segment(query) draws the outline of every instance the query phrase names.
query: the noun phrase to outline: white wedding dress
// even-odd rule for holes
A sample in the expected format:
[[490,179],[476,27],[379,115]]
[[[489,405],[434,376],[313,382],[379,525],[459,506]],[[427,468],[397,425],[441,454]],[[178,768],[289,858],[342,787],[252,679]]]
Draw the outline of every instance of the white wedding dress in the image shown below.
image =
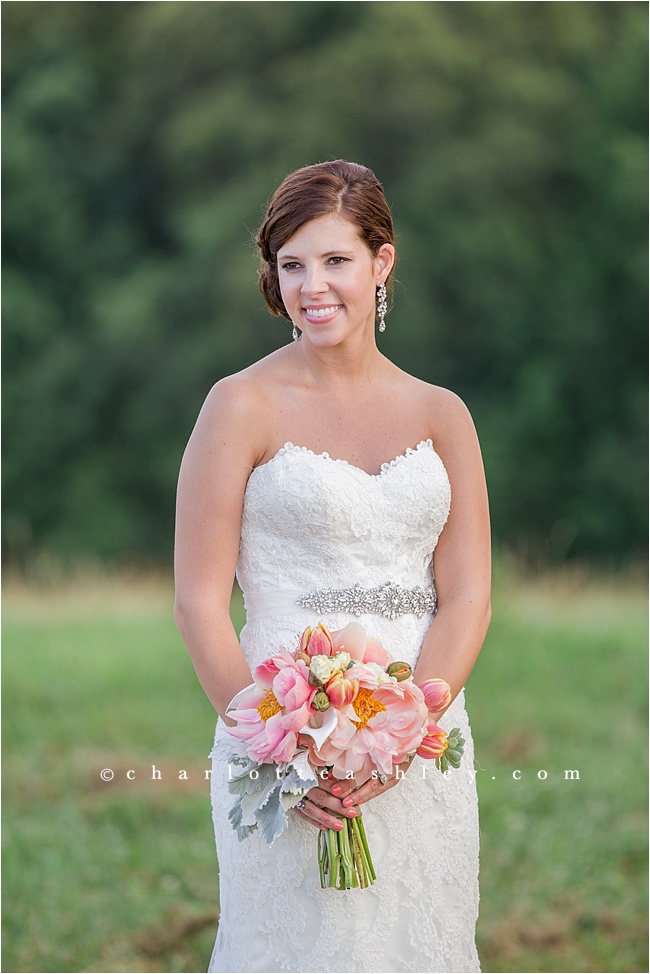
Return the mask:
[[[480,970],[474,939],[478,908],[478,816],[472,741],[462,691],[440,721],[448,729],[459,726],[466,742],[462,767],[443,777],[433,763],[416,757],[401,783],[363,806],[363,819],[378,878],[372,888],[343,891],[320,888],[317,858],[317,829],[290,812],[290,827],[269,847],[259,831],[239,842],[226,816],[235,799],[227,790],[227,764],[213,757],[212,804],[220,877],[221,916],[209,972],[474,972]],[[395,657],[414,665],[434,614],[403,614],[391,620],[378,613],[320,612],[296,604],[299,598],[324,589],[374,588],[390,581],[407,589],[432,587],[432,554],[450,510],[450,485],[442,462],[429,439],[387,464],[374,476],[348,463],[289,444],[252,472],[246,488],[237,576],[245,597],[247,623],[241,634],[241,647],[251,669],[280,646],[296,649],[300,632],[321,620],[333,630],[355,619]],[[227,733],[218,723],[215,742]]]

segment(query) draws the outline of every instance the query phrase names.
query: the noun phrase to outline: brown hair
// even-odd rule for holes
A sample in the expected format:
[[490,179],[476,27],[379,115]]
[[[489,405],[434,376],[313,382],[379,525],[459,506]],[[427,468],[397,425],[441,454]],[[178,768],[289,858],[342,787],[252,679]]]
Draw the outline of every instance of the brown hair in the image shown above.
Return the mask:
[[[291,320],[283,302],[280,289],[276,256],[280,248],[306,223],[316,218],[332,214],[344,214],[356,227],[360,236],[374,257],[384,243],[395,244],[391,213],[380,182],[371,170],[361,165],[343,160],[338,160],[301,168],[288,175],[275,192],[268,206],[265,218],[257,233],[256,241],[261,257],[261,266],[258,276],[259,287],[271,313]],[[385,283],[389,286],[393,270]]]

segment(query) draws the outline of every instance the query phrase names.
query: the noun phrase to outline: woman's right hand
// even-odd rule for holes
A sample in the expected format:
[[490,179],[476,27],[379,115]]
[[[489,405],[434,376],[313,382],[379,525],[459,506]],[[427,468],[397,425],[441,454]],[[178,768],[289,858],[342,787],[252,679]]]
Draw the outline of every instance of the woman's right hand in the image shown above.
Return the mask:
[[353,779],[338,779],[330,775],[323,779],[320,768],[317,772],[322,784],[311,789],[304,798],[301,809],[294,805],[294,810],[301,818],[320,828],[333,829],[340,831],[343,827],[342,818],[353,819],[359,814],[352,792],[364,782]]

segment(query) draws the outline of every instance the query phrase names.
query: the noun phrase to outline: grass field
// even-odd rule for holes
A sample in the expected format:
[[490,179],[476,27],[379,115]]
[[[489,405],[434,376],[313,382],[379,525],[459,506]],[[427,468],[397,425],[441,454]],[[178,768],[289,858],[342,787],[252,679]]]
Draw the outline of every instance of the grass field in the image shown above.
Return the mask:
[[[203,695],[171,618],[171,586],[167,580],[88,577],[74,585],[39,590],[8,582],[4,593],[4,899],[4,972],[200,972],[206,970],[218,920],[218,891],[206,771],[213,733],[214,713]],[[647,971],[646,922],[646,588],[631,577],[600,580],[567,574],[525,583],[510,569],[497,573],[492,627],[467,691],[476,747],[481,819],[481,913],[477,934],[484,972]],[[112,781],[101,780],[102,768],[113,771]],[[241,622],[241,606],[235,599],[232,609]],[[579,771],[579,778],[565,778],[565,770]]]

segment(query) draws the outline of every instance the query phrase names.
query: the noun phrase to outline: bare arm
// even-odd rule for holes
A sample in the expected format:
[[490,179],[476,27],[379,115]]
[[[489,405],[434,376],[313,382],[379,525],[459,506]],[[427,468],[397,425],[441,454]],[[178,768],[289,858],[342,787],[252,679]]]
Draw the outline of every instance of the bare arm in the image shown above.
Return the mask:
[[478,440],[472,420],[464,404],[452,393],[444,393],[442,412],[436,425],[440,429],[434,444],[445,465],[451,482],[451,511],[433,556],[438,602],[438,613],[424,641],[414,678],[418,684],[430,678],[442,678],[450,684],[453,698],[462,689],[472,670],[484,640],[490,620],[490,587],[491,565],[489,514],[485,478]]
[[221,718],[232,697],[252,680],[230,618],[230,600],[239,546],[244,492],[252,468],[260,455],[258,411],[250,382],[235,376],[221,381],[211,390],[202,409],[184,454],[178,483],[175,544],[175,619],[203,688]]

